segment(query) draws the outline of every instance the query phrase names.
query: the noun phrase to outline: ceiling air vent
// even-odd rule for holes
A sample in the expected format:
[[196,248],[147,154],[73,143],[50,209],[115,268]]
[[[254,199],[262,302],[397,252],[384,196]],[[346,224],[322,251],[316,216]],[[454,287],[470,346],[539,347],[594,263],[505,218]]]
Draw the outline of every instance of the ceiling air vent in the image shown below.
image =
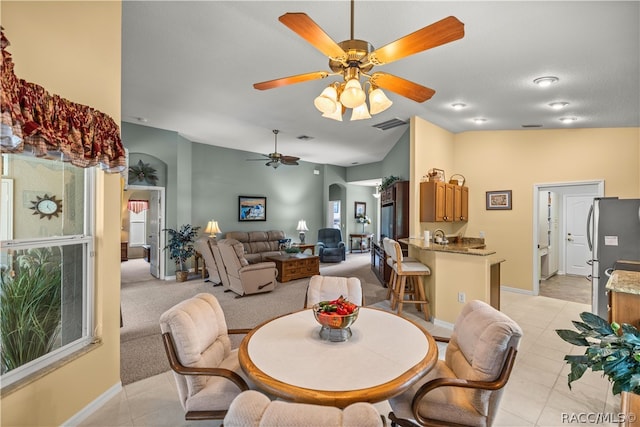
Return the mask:
[[390,120],[373,125],[374,128],[377,128],[381,130],[386,130],[400,126],[408,124],[408,121],[404,121],[398,118],[395,118]]
[[543,126],[540,124],[524,124],[520,126],[523,128],[539,128]]
[[295,138],[299,139],[297,140],[307,141],[312,139],[315,138],[307,135],[301,135]]

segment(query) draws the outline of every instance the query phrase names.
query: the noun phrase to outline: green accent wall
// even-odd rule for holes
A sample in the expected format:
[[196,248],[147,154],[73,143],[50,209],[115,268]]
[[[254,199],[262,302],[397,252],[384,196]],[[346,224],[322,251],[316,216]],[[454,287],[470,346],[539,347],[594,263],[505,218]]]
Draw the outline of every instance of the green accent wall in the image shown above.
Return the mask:
[[[166,228],[175,228],[187,223],[202,227],[201,232],[211,218],[217,221],[223,233],[238,230],[282,230],[294,241],[298,241],[298,233],[295,228],[299,219],[305,219],[308,227],[306,242],[317,242],[317,229],[325,227],[330,197],[329,190],[333,183],[341,186],[343,237],[348,244],[348,233],[361,233],[362,225],[354,223],[354,201],[367,202],[367,212],[373,222],[365,228],[368,233],[377,230],[377,200],[373,196],[375,188],[349,184],[349,181],[380,178],[387,175],[409,176],[409,146],[408,131],[394,146],[383,161],[349,168],[300,161],[296,167],[282,166],[277,169],[265,166],[263,162],[246,161],[258,157],[255,153],[192,142],[175,132],[123,122],[121,127],[123,143],[130,153],[145,153],[158,159],[166,164],[166,177],[160,177],[166,188]],[[267,198],[267,221],[238,221],[238,198],[240,196],[262,196]],[[173,274],[173,263],[165,257],[167,275]]]

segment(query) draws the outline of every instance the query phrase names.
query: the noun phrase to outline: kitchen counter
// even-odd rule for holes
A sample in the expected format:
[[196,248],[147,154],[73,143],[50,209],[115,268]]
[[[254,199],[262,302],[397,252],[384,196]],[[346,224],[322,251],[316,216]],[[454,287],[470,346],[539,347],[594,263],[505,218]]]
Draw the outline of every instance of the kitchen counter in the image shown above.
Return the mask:
[[486,249],[484,239],[480,238],[460,238],[456,236],[450,239],[451,243],[444,245],[433,243],[425,244],[425,240],[416,238],[398,239],[409,246],[409,255],[430,268],[432,274],[422,278],[426,294],[430,302],[430,310],[435,322],[443,322],[448,325],[453,325],[465,303],[471,300],[480,300],[488,303],[500,310],[500,266],[504,259],[496,255],[496,251]]
[[640,328],[640,271],[614,270],[606,284],[609,300],[609,322],[615,322],[619,324],[627,323]]
[[609,279],[606,285],[606,289],[616,292],[621,292],[631,294],[640,295],[640,272],[634,271],[618,270],[614,270]]
[[487,256],[495,254],[496,251],[485,249],[484,239],[478,238],[462,238],[461,242],[449,243],[445,245],[429,242],[425,243],[424,239],[412,238],[405,239],[399,239],[399,242],[405,243],[416,248],[421,250],[454,253],[478,256]]

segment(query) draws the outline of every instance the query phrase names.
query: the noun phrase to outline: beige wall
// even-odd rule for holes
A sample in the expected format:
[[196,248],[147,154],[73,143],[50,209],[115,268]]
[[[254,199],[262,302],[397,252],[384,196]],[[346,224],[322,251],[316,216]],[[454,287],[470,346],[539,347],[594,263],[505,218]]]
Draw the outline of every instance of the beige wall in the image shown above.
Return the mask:
[[[121,6],[119,1],[97,2],[14,2],[3,0],[1,6],[2,25],[11,44],[8,50],[12,53],[17,77],[45,86],[49,92],[58,94],[72,101],[91,106],[111,116],[116,122],[120,124]],[[88,353],[31,382],[16,390],[2,395],[0,424],[10,426],[29,426],[60,425],[113,386],[119,384],[119,284],[120,191],[119,176],[98,172],[96,202],[96,271],[97,331],[104,341]]]
[[[466,176],[466,184],[469,188],[469,223],[465,226],[448,225],[454,231],[463,230],[466,236],[477,237],[481,231],[485,231],[487,247],[498,252],[498,256],[507,259],[502,265],[502,285],[531,291],[533,280],[533,191],[535,184],[599,180],[605,181],[605,195],[626,198],[640,197],[640,129],[634,128],[495,131],[481,131],[452,134],[425,122],[421,119],[413,119],[416,123],[412,133],[412,152],[415,152],[412,182],[413,188],[429,168],[444,165],[447,179],[455,172]],[[485,192],[494,190],[513,190],[513,209],[506,211],[486,211],[485,206]],[[441,224],[419,224],[419,211],[416,202],[412,208],[412,235],[418,227],[432,226]],[[414,200],[419,200],[414,187]]]

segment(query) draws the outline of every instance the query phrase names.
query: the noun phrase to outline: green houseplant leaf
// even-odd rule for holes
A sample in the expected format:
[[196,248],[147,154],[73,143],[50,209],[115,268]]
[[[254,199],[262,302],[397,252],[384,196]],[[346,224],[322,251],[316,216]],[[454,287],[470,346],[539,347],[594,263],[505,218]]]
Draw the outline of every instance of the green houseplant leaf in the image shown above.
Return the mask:
[[186,224],[181,226],[178,230],[168,228],[163,230],[168,232],[169,236],[169,240],[163,250],[168,250],[170,259],[174,260],[179,271],[187,271],[186,262],[189,258],[195,255],[195,249],[194,244],[197,236],[197,232],[200,227],[198,226],[195,227],[189,224]]
[[556,330],[557,335],[568,343],[586,348],[583,355],[565,355],[564,360],[572,367],[568,377],[568,385],[570,389],[573,381],[580,379],[587,370],[600,371],[613,383],[611,392],[615,395],[623,391],[640,394],[640,332],[632,325],[626,324],[620,325],[610,324],[605,320],[590,312],[584,312],[580,314],[582,322],[574,321],[572,322],[578,331],[560,329]]
[[0,332],[2,372],[14,369],[51,352],[55,347],[60,330],[62,304],[61,283],[61,260],[59,254],[55,254],[51,248],[36,248],[23,251],[18,251],[11,268],[3,267],[0,272]]

